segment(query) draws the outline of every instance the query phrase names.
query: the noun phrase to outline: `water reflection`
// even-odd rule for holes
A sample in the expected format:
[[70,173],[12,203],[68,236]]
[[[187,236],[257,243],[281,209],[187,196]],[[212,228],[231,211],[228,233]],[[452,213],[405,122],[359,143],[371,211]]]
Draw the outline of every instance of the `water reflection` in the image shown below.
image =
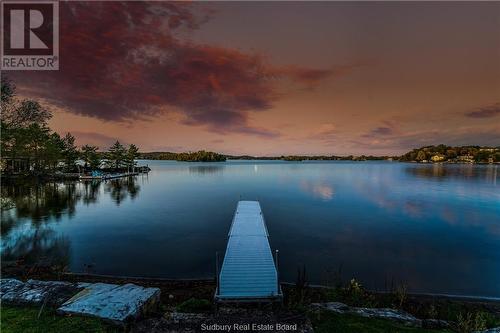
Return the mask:
[[325,201],[328,201],[332,199],[334,195],[334,188],[330,185],[323,181],[316,182],[310,181],[302,181],[300,184],[301,189],[305,192],[310,194],[314,197],[320,198]]
[[9,261],[21,259],[28,264],[47,262],[51,265],[62,265],[67,264],[70,250],[70,243],[68,239],[54,230],[52,222],[58,222],[64,218],[71,219],[75,216],[77,207],[80,202],[87,206],[98,203],[103,194],[108,194],[116,205],[120,205],[128,196],[132,201],[138,196],[140,189],[136,176],[102,182],[98,181],[80,182],[76,181],[66,182],[3,182],[1,189],[2,202],[10,203],[1,209],[1,260]]
[[410,175],[415,177],[436,180],[444,180],[449,178],[473,181],[480,179],[496,184],[496,180],[498,176],[498,165],[488,165],[480,166],[469,164],[448,165],[442,164],[433,164],[431,165],[413,165],[405,168],[405,172]]
[[104,192],[109,193],[112,199],[116,205],[120,205],[129,195],[132,200],[136,198],[140,190],[140,187],[137,183],[135,177],[130,177],[126,178],[109,180],[104,183]]
[[17,219],[28,218],[35,222],[46,220],[52,218],[59,220],[63,214],[73,216],[75,212],[75,205],[81,198],[81,193],[77,188],[77,183],[50,183],[36,184],[30,182],[19,184],[12,184],[3,182],[1,190],[1,197],[8,200],[14,204]]
[[50,227],[44,224],[25,226],[19,228],[13,229],[8,233],[2,236],[2,261],[6,262],[18,260],[22,260],[26,264],[30,265],[35,264],[41,265],[67,267],[69,263],[70,246],[70,242],[68,238],[60,235]]
[[188,171],[189,169],[189,173],[205,175],[203,174],[211,174],[222,173],[224,169],[224,165],[198,165],[194,166],[189,166]]

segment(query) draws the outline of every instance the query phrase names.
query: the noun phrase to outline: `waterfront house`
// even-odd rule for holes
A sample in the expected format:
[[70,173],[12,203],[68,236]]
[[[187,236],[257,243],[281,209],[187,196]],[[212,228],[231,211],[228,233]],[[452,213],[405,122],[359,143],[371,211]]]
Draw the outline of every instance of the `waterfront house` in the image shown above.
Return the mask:
[[474,161],[474,157],[475,156],[467,154],[469,155],[461,155],[457,157],[458,161],[463,162],[469,163],[473,163]]
[[437,154],[433,156],[432,155],[431,160],[434,162],[439,162],[444,161],[445,157],[443,155]]

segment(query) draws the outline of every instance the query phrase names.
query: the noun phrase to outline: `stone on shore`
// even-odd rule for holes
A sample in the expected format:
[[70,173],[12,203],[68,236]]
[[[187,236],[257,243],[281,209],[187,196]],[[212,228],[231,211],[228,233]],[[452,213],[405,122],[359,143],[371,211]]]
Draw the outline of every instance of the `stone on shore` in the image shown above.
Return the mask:
[[474,332],[477,333],[500,333],[500,327],[495,327],[497,328],[491,328],[486,330]]
[[419,319],[403,311],[387,308],[373,308],[351,307],[343,303],[337,302],[330,302],[326,303],[314,303],[310,306],[314,309],[320,309],[330,311],[341,314],[356,314],[364,317],[385,319],[399,322],[407,326],[422,327],[422,320]]
[[446,321],[447,320],[431,319],[423,319],[422,322],[422,327],[426,329],[445,329],[451,327],[450,322]]
[[159,304],[160,298],[160,288],[145,288],[132,284],[118,285],[102,283],[89,284],[81,291],[63,304],[57,311],[59,313],[97,317],[117,325],[123,326],[132,321],[143,316],[148,313],[155,310]]
[[1,301],[7,304],[22,305],[38,305],[45,304],[51,306],[59,306],[70,298],[82,289],[76,284],[67,282],[55,281],[50,281],[28,280],[26,283],[16,279],[1,279],[0,284],[0,295]]
[[422,327],[422,321],[414,316],[403,311],[387,308],[351,308],[351,313],[359,314],[364,317],[372,318],[376,318],[387,319],[393,321],[399,322],[407,326]]

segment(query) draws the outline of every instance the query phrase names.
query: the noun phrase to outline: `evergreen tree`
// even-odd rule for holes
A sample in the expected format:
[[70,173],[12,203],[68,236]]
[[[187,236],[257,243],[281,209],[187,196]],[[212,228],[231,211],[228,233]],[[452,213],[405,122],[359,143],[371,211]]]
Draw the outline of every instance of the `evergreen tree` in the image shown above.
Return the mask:
[[107,155],[108,160],[108,164],[116,169],[119,169],[124,163],[126,159],[126,154],[127,152],[123,145],[118,141],[116,141],[109,149]]
[[85,164],[85,167],[91,168],[89,169],[95,170],[99,168],[101,163],[98,152],[98,147],[89,145],[85,145],[81,147],[81,151],[80,155]]
[[128,147],[126,155],[126,160],[125,160],[127,167],[133,168],[136,164],[135,160],[139,155],[139,149],[133,144],[132,144]]

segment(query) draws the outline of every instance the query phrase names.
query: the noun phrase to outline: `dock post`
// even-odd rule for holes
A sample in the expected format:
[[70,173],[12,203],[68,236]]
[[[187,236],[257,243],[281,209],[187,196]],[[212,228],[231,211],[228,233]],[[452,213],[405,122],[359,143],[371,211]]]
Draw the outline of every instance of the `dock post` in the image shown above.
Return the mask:
[[219,287],[220,287],[219,282],[219,254],[217,250],[216,253],[216,293],[218,296],[220,292]]
[[279,271],[278,260],[279,250],[275,250],[275,263],[276,267],[277,281],[277,292],[279,295],[280,291],[280,286],[279,275]]

